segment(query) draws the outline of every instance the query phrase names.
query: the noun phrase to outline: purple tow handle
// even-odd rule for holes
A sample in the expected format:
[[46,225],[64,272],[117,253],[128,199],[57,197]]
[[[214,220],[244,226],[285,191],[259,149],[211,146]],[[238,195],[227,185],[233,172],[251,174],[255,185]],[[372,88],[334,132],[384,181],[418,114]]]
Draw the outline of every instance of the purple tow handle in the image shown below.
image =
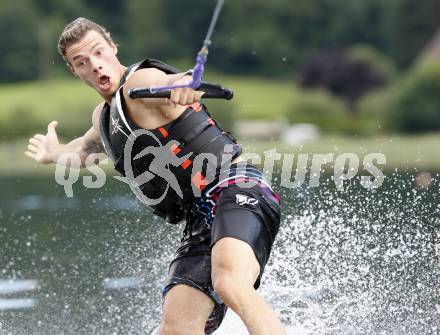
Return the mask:
[[150,89],[151,93],[157,93],[171,90],[177,88],[191,88],[195,90],[200,87],[202,78],[204,73],[204,64],[206,64],[208,51],[204,46],[197,56],[196,60],[196,64],[192,71],[192,80],[189,84],[183,85],[177,85],[157,87],[151,87]]
[[204,73],[204,63],[205,65],[207,59],[206,55],[203,55],[199,54],[196,60],[196,64],[193,70],[192,80],[191,84],[191,88],[196,89],[200,87],[202,78]]

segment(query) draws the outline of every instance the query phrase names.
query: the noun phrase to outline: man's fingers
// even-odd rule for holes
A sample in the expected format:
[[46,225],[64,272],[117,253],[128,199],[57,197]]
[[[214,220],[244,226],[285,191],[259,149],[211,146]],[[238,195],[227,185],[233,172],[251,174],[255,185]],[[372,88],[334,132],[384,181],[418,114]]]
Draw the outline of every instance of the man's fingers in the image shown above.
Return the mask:
[[189,95],[187,100],[187,104],[191,104],[195,102],[196,100],[196,92],[193,90],[192,89]]
[[172,90],[170,98],[170,102],[175,106],[179,103],[180,95],[180,94],[179,90]]
[[195,91],[195,100],[198,101],[200,100],[205,93],[206,92],[200,91]]
[[53,121],[49,123],[48,128],[48,133],[55,134],[56,134],[55,129],[57,127],[58,123],[57,121]]
[[186,103],[186,98],[188,93],[188,89],[186,88],[181,88],[176,90],[176,100],[172,100],[176,103],[180,105],[185,105]]
[[29,158],[36,160],[36,156],[37,156],[36,154],[28,151],[24,151],[26,152],[24,153],[26,157],[27,156]]
[[30,144],[29,144],[27,148],[29,152],[30,150],[30,152],[37,153],[38,151],[38,147],[34,145]]
[[31,138],[29,141],[29,143],[34,145],[37,146],[41,145],[41,141],[34,138]]
[[170,98],[170,104],[176,106],[177,104],[185,106],[186,105],[191,104],[195,102],[200,101],[201,97],[206,93],[202,91],[196,91],[190,88],[182,88],[180,89],[176,89],[172,90]]
[[46,137],[46,136],[41,134],[37,134],[32,137],[38,140],[43,141]]
[[184,106],[188,104],[190,100],[189,96],[186,94],[182,95],[181,94],[178,104]]

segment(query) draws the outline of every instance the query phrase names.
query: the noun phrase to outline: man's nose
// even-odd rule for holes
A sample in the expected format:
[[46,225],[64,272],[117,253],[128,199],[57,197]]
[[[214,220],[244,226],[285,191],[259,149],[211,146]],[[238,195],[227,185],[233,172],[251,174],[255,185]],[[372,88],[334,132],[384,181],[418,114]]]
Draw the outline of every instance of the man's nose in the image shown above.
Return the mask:
[[101,71],[102,70],[102,66],[100,65],[95,66],[93,68],[95,73],[97,73]]
[[97,73],[101,70],[102,70],[103,67],[102,66],[99,62],[99,60],[91,59],[92,67],[94,72]]

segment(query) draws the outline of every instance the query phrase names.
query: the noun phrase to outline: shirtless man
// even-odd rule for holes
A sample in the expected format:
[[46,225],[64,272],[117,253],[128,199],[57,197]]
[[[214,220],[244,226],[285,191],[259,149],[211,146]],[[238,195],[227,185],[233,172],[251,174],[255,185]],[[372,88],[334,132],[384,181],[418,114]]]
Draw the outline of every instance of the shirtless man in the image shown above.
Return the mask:
[[[204,106],[198,103],[204,93],[189,88],[173,89],[170,98],[131,99],[128,94],[130,88],[185,84],[192,80],[190,76],[183,73],[171,74],[148,65],[148,60],[127,68],[118,61],[117,54],[118,49],[106,29],[87,19],[79,18],[66,26],[59,40],[58,49],[73,74],[99,93],[104,101],[94,108],[92,119],[93,126],[82,136],[66,144],[59,144],[56,131],[57,121],[49,122],[47,135],[38,134],[30,139],[26,156],[43,164],[56,163],[60,156],[67,153],[79,155],[83,167],[88,156],[93,153],[106,153],[114,160],[123,157],[121,146],[127,143],[127,132],[133,132],[133,128],[152,130],[166,144],[168,135],[179,143],[183,143],[183,147],[174,147],[173,152],[177,155],[188,146],[191,152],[198,148],[202,151],[219,155],[219,148],[212,143],[223,143],[232,145],[233,160],[229,177],[224,180],[206,181],[202,173],[197,174],[202,197],[190,197],[191,201],[180,206],[168,206],[183,212],[186,222],[185,235],[169,270],[169,276],[163,292],[164,300],[160,334],[209,334],[219,327],[228,306],[238,314],[251,334],[272,335],[285,334],[282,324],[273,310],[256,291],[260,283],[261,275],[279,227],[280,218],[279,198],[264,181],[259,170],[249,165],[243,170],[234,170],[240,159],[240,148],[207,113]],[[196,176],[191,171],[192,159],[173,169],[183,183],[183,189]],[[242,190],[236,183],[253,179],[255,186]],[[211,204],[207,212],[202,213],[196,209]],[[124,174],[123,167],[114,161],[116,169]],[[200,138],[204,138],[203,151],[199,142]],[[212,132],[214,140],[205,141]],[[180,126],[182,135],[176,135]],[[193,130],[196,136],[188,137]],[[142,192],[150,192],[147,186]],[[198,120],[191,124],[191,118]],[[203,129],[198,126],[207,123]]]

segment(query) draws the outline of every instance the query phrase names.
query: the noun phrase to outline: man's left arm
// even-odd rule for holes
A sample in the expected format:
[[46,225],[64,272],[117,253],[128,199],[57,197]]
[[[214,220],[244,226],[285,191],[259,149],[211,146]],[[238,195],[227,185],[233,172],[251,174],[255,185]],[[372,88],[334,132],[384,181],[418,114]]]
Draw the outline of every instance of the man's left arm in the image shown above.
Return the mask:
[[[167,74],[160,70],[153,68],[146,68],[134,72],[129,78],[124,86],[124,96],[128,98],[128,91],[133,88],[144,87],[156,87],[176,85],[184,85],[189,84],[192,80],[191,75],[187,73]],[[171,94],[169,99],[159,98],[149,98],[141,99],[145,105],[150,107],[168,105],[180,105],[185,106],[200,100],[204,93],[201,91],[196,91],[191,88],[188,87],[184,88],[179,88],[171,90]]]

